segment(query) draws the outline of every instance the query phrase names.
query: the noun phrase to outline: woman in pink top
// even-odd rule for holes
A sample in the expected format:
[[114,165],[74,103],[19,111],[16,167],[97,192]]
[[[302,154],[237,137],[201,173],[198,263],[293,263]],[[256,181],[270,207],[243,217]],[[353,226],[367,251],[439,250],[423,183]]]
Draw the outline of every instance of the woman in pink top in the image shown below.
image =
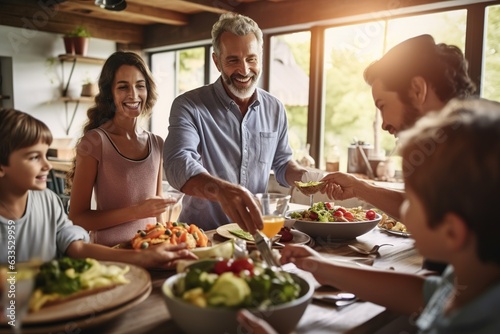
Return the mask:
[[[156,86],[149,70],[140,56],[132,52],[115,52],[105,62],[99,80],[99,93],[95,99],[96,105],[88,109],[88,120],[83,130],[83,134],[78,143],[72,171],[68,175],[68,185],[71,191],[69,216],[73,222],[91,232],[92,240],[97,243],[111,246],[130,240],[139,229],[144,229],[148,223],[156,223],[171,202],[162,198],[162,159],[163,139],[140,127],[141,117],[149,117],[157,98]],[[90,208],[93,190],[95,194],[96,208]]]

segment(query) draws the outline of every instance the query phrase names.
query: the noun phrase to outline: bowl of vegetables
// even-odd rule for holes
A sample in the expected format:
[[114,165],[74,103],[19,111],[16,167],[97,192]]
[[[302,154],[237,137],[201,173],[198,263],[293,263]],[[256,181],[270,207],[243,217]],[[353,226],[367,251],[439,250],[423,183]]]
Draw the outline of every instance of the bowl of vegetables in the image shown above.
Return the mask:
[[321,238],[329,240],[344,239],[353,239],[368,232],[377,226],[378,222],[382,219],[381,215],[373,210],[366,210],[360,207],[352,208],[345,208],[341,206],[336,206],[329,202],[317,202],[311,207],[305,210],[295,210],[287,212],[286,218],[295,221],[294,228],[313,237]]
[[237,321],[237,312],[241,309],[246,308],[255,315],[264,319],[280,333],[289,333],[293,331],[311,300],[314,289],[313,284],[297,275],[258,265],[252,259],[245,258],[219,260],[204,260],[189,266],[185,272],[176,274],[165,281],[162,287],[165,302],[172,319],[184,333],[203,333],[208,331],[212,333],[240,333],[245,331]]

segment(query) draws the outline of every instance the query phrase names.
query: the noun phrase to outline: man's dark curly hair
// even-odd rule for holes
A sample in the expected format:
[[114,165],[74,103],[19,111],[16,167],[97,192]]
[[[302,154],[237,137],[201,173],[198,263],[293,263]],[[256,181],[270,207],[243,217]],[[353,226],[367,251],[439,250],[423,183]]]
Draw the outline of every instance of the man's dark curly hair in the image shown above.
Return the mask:
[[390,50],[380,59],[369,65],[364,72],[364,79],[371,86],[375,80],[380,79],[386,88],[390,91],[396,92],[404,103],[409,103],[408,94],[412,78],[419,76],[423,77],[435,91],[439,99],[445,103],[454,98],[464,98],[473,96],[476,91],[476,86],[468,75],[468,64],[461,50],[457,46],[441,43],[437,45],[431,35],[421,35],[409,39],[397,45]]

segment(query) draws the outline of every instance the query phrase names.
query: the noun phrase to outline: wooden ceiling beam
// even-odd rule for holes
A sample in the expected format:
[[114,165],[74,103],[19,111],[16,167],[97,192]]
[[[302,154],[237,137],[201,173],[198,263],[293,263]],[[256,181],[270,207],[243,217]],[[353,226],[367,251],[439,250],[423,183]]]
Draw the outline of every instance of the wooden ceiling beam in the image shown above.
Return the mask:
[[[234,5],[229,10],[248,16],[255,20],[265,32],[278,32],[285,29],[304,29],[319,25],[331,25],[337,22],[345,22],[346,18],[357,17],[361,20],[371,20],[384,19],[405,10],[409,7],[427,7],[431,9],[439,5],[443,6],[448,3],[457,3],[457,0],[417,0],[405,1],[383,0],[378,1],[366,0],[317,0],[313,1],[307,0],[267,1],[245,2],[238,2],[234,0],[229,1]],[[144,48],[150,48],[186,43],[210,38],[210,31],[218,17],[210,16],[192,15],[192,22],[196,23],[185,27],[152,26],[147,27]],[[208,0],[215,3],[223,0]]]
[[179,2],[184,2],[189,3],[190,7],[197,10],[220,14],[231,10],[232,5],[230,5],[230,1],[226,0],[179,0]]
[[190,22],[188,16],[178,12],[173,11],[130,2],[127,3],[127,8],[123,11],[112,11],[101,8],[95,5],[93,0],[68,0],[59,4],[60,10],[67,12],[72,12],[77,15],[97,17],[105,20],[124,21],[124,16],[126,16],[128,21],[143,24],[147,24],[160,23],[170,25],[186,25]]
[[85,25],[93,37],[111,40],[121,43],[143,45],[144,26],[122,22],[107,21],[96,18],[64,13],[60,11],[57,7],[51,7],[34,3],[23,3],[21,4],[17,1],[1,0],[0,21],[2,25],[41,31],[63,34],[72,30],[78,25]]

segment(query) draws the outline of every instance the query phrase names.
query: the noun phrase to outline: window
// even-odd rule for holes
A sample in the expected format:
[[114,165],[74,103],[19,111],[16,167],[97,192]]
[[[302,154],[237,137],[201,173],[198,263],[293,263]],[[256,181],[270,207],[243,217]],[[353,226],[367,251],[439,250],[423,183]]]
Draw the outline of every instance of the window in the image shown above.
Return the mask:
[[158,53],[151,55],[151,70],[155,79],[159,96],[152,117],[151,128],[153,132],[165,138],[168,132],[168,121],[172,100],[180,94],[189,90],[202,86],[205,82],[205,47],[194,48],[172,51]]
[[294,152],[294,157],[297,161],[304,156],[306,146],[308,101],[309,95],[310,32],[299,32],[285,35],[272,36],[270,45],[271,49],[271,58],[269,76],[269,92],[282,101],[286,108],[289,125],[289,138],[290,144]]
[[485,48],[483,52],[483,63],[484,69],[482,79],[482,92],[481,96],[485,98],[500,101],[500,5],[488,7],[486,13],[486,30],[485,34],[486,38]]
[[[321,156],[313,155],[319,168],[325,168],[325,156],[337,149],[340,153],[340,171],[347,171],[348,148],[355,138],[370,144],[378,151],[389,155],[395,145],[395,138],[381,129],[381,120],[372,100],[370,87],[363,81],[363,71],[370,63],[379,58],[390,48],[408,38],[422,34],[431,34],[436,41],[455,45],[465,51],[465,43],[467,24],[474,25],[474,29],[482,29],[484,23],[470,18],[467,22],[467,9],[457,9],[396,18],[384,17],[361,23],[354,23],[331,27],[315,26],[310,30],[295,32],[281,32],[270,37],[270,59],[263,59],[264,63],[269,63],[269,81],[262,84],[285,104],[289,122],[289,138],[296,159],[300,159],[309,138],[313,138],[316,152]],[[209,46],[192,48],[152,54],[152,69],[159,87],[160,98],[155,108],[152,130],[165,137],[167,133],[169,111],[172,100],[180,93],[216,80],[219,74],[211,59]],[[500,49],[500,5],[486,5],[485,42],[482,69],[482,97],[500,101]],[[311,56],[311,40],[324,42],[323,57]],[[324,59],[322,74],[309,73],[311,60]],[[315,81],[324,80],[322,85],[324,92],[311,92],[310,77],[316,77]],[[308,122],[315,118],[324,127],[314,133],[308,133]],[[316,108],[322,110],[309,110],[309,93],[318,97]],[[483,50],[466,50],[475,54]]]
[[[364,69],[373,61],[380,58],[388,49],[409,38],[422,34],[431,34],[438,43],[442,42],[456,45],[464,50],[465,40],[466,10],[453,11],[371,22],[331,28],[325,30],[325,121],[323,151],[327,155],[335,146],[339,147],[341,152],[340,165],[340,171],[347,171],[347,149],[354,140],[361,141],[372,145],[374,152],[379,151],[383,154],[390,154],[395,144],[395,140],[391,135],[381,129],[381,120],[372,100],[370,87],[364,82],[363,75]],[[324,161],[321,161],[320,167],[324,167]]]

